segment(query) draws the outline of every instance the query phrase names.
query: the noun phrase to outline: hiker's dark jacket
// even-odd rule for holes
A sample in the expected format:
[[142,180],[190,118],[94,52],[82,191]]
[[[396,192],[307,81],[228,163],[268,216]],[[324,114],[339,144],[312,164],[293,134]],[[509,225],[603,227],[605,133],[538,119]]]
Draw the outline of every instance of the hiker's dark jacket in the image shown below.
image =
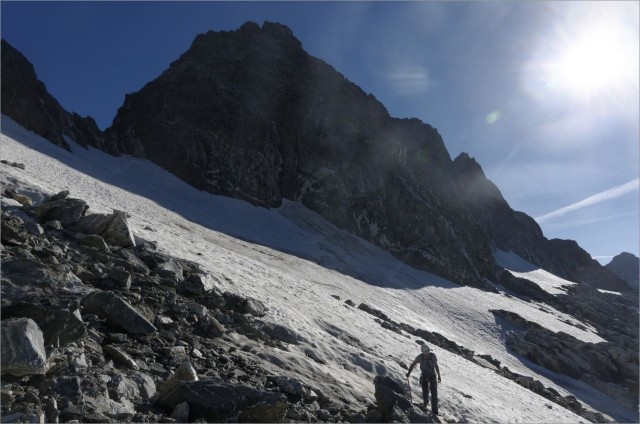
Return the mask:
[[423,360],[423,357],[426,361],[427,356],[425,355],[433,355],[433,361],[434,365],[433,374],[437,374],[438,377],[440,377],[440,373],[437,361],[437,357],[434,352],[429,351],[431,352],[421,352],[415,359],[411,365],[408,372],[409,374],[417,364],[421,364]]

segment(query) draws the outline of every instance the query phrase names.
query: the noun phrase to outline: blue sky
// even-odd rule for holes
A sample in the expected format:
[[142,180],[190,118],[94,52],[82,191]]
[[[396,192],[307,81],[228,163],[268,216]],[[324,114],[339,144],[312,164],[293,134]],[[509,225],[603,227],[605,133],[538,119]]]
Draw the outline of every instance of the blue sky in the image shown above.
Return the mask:
[[210,30],[234,30],[247,21],[277,21],[290,27],[309,53],[326,61],[353,82],[380,100],[394,117],[416,117],[438,128],[453,159],[464,150],[477,159],[513,208],[537,218],[547,237],[574,239],[594,257],[605,263],[623,250],[639,255],[639,113],[638,66],[639,2],[163,2],[1,2],[2,35],[33,63],[39,78],[66,109],[94,117],[102,129],[109,126],[126,93],[137,91],[188,49],[195,35]]

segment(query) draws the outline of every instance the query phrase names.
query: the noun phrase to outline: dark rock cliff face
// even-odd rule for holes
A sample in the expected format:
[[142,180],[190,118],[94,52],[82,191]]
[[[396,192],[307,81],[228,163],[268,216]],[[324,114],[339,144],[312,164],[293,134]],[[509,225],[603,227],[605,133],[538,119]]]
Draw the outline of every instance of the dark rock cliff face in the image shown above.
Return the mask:
[[339,226],[375,243],[408,262],[466,284],[483,285],[481,277],[492,272],[493,262],[489,248],[480,230],[466,213],[458,195],[453,164],[438,131],[416,119],[392,119],[379,101],[347,80],[329,65],[307,54],[287,27],[266,22],[262,27],[248,23],[234,32],[211,32],[197,37],[192,46],[159,77],[136,93],[128,95],[108,132],[115,139],[121,152],[149,158],[199,189],[247,200],[257,205],[278,207],[283,198],[297,200]]
[[84,146],[88,145],[105,149],[104,137],[93,119],[89,117],[82,117],[75,113],[70,113],[63,109],[54,97],[48,93],[44,84],[38,80],[32,64],[17,50],[3,39],[1,45],[2,64],[1,73],[1,107],[2,113],[10,117],[19,124],[54,143],[68,150],[70,146],[63,136],[68,136],[76,142]]
[[480,166],[474,159],[463,153],[454,160],[460,190],[466,205],[490,241],[491,247],[514,252],[527,261],[566,279],[578,282],[584,282],[598,288],[625,292],[629,288],[615,275],[596,261],[573,240],[547,239],[535,220],[522,212],[514,211],[505,200],[498,189],[485,175]]

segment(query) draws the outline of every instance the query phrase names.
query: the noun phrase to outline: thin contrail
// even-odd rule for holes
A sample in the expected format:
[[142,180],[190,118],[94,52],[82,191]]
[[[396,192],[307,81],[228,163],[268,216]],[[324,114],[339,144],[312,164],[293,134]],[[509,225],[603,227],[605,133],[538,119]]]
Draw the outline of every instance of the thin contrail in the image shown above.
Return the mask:
[[607,221],[629,216],[638,215],[640,211],[636,210],[623,213],[601,217],[589,219],[574,220],[567,222],[558,222],[546,224],[554,228],[558,228],[573,227],[577,226],[590,224]]
[[630,192],[638,190],[640,186],[640,179],[636,178],[628,183],[618,186],[612,188],[596,194],[580,201],[535,218],[538,223],[554,218],[579,209],[619,197]]

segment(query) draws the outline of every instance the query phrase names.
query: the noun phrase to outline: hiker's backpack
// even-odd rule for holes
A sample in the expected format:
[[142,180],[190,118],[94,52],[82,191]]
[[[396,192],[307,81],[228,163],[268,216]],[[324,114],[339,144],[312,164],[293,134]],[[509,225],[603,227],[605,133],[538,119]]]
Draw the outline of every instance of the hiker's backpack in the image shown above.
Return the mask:
[[430,352],[426,355],[426,359],[423,354],[420,364],[420,368],[423,374],[430,375],[435,375],[436,372],[435,369],[436,358],[434,352]]

